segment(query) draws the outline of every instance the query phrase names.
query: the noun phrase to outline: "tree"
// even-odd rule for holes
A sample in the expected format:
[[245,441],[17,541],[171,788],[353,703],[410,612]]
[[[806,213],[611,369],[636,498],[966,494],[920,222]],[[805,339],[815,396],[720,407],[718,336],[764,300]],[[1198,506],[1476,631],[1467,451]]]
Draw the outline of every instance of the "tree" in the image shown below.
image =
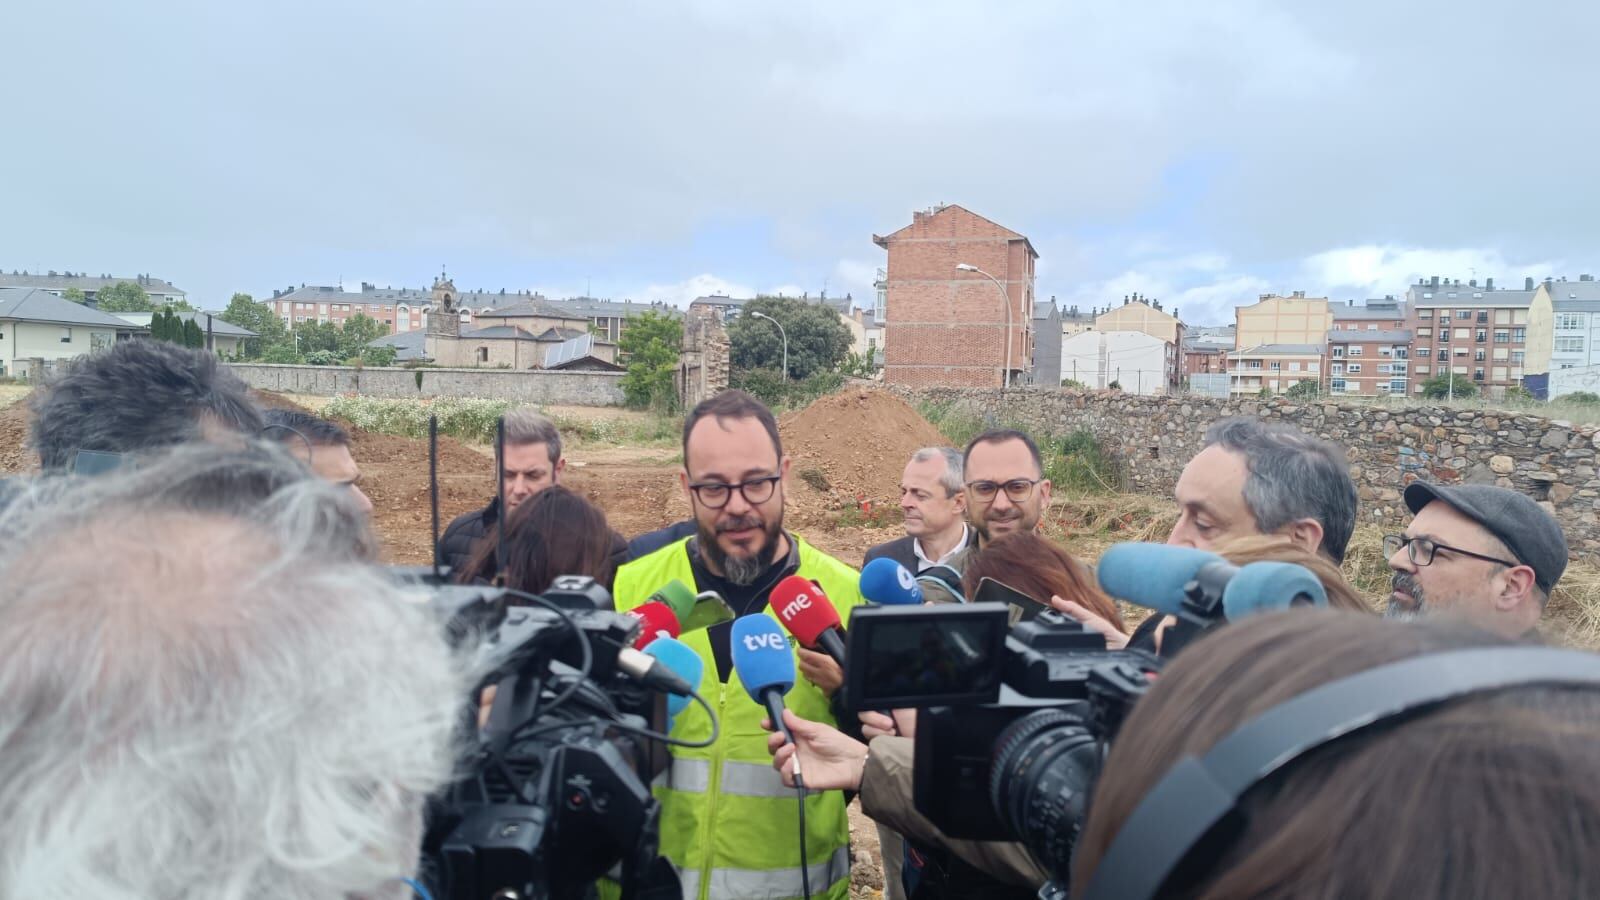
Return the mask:
[[673,376],[679,359],[682,340],[682,323],[678,318],[651,311],[630,320],[618,340],[619,362],[627,368],[621,384],[628,405],[638,408],[655,407],[661,409],[671,409],[676,405],[677,399]]
[[99,310],[110,313],[121,312],[151,312],[156,309],[146,292],[139,284],[124,281],[107,288],[103,288],[97,292],[96,306]]
[[83,291],[77,287],[72,287],[65,290],[61,296],[64,299],[77,304],[84,304],[86,301],[86,297]]
[[357,357],[364,357],[369,349],[367,345],[372,341],[389,334],[388,328],[367,315],[358,313],[345,319],[339,334],[338,349],[342,358]]
[[1427,399],[1446,399],[1452,396],[1458,399],[1468,399],[1477,395],[1476,385],[1464,375],[1442,373],[1422,382],[1422,396]]
[[1285,397],[1297,399],[1313,399],[1320,395],[1320,383],[1313,380],[1303,380],[1290,387],[1285,393]]
[[368,346],[362,355],[364,365],[379,367],[393,366],[398,352],[394,346]]
[[159,310],[152,314],[149,327],[151,339],[175,343],[183,343],[183,329],[181,321],[169,310]]
[[815,373],[835,370],[850,351],[853,337],[836,310],[826,305],[797,298],[758,297],[745,304],[743,313],[729,321],[727,328],[730,344],[730,366],[735,369],[766,368],[782,372],[784,360],[784,340],[772,322],[749,314],[758,311],[778,322],[787,338],[788,377],[792,380],[803,380]]
[[262,362],[276,364],[301,364],[305,362],[304,358],[296,352],[291,343],[285,342],[267,347],[260,358]]
[[256,333],[259,337],[245,339],[241,345],[242,357],[252,359],[261,357],[269,347],[288,340],[288,328],[267,304],[254,302],[249,293],[235,293],[220,318],[224,321]]
[[847,377],[853,377],[867,379],[873,378],[877,373],[879,368],[869,354],[857,354],[851,351],[845,357],[838,367],[838,374]]
[[[193,318],[182,320],[181,328],[182,336],[181,343],[186,347],[197,349],[205,348],[205,336],[198,324]],[[179,321],[173,312],[168,311],[167,315],[172,316],[174,321]]]

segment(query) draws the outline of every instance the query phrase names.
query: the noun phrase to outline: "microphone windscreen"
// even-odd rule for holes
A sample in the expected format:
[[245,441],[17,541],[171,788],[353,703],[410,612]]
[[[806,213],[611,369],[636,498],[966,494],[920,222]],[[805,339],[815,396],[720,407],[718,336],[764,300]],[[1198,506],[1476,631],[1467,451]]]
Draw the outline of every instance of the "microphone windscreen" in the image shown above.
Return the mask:
[[769,605],[779,618],[800,643],[808,647],[814,646],[822,632],[830,628],[841,628],[839,615],[820,588],[812,582],[798,575],[791,575],[782,580],[774,587],[769,596]]
[[[646,654],[656,657],[660,662],[689,684],[698,688],[702,680],[704,665],[699,654],[686,644],[674,638],[660,638],[644,649]],[[675,716],[692,702],[687,695],[669,693],[667,699],[667,710],[670,716]]]
[[795,662],[786,636],[773,617],[760,613],[739,617],[733,622],[730,641],[733,666],[744,686],[754,700],[762,702],[762,694],[766,689],[775,687],[786,694],[795,682]]
[[862,570],[859,581],[859,591],[867,601],[887,605],[915,605],[923,602],[923,594],[912,573],[900,563],[887,557],[879,557],[866,564]]
[[1184,588],[1206,564],[1225,561],[1221,556],[1194,548],[1151,543],[1129,542],[1114,545],[1103,553],[1097,565],[1097,579],[1101,588],[1111,596],[1167,614],[1177,614],[1181,609],[1185,597]]
[[1326,590],[1321,581],[1307,568],[1293,563],[1269,561],[1262,561],[1244,565],[1224,588],[1222,603],[1225,618],[1231,623],[1255,613],[1290,608],[1297,596],[1305,595],[1302,603],[1318,607],[1327,607]]
[[[687,619],[696,602],[696,595],[694,591],[678,579],[673,579],[658,589],[648,598],[647,602],[659,602],[666,605],[680,623]],[[680,632],[674,631],[674,636]]]
[[664,631],[667,636],[675,638],[680,634],[680,626],[677,618],[667,605],[659,601],[650,601],[629,611],[627,615],[639,619],[642,625],[641,632],[634,645],[635,649],[643,649],[659,638]]

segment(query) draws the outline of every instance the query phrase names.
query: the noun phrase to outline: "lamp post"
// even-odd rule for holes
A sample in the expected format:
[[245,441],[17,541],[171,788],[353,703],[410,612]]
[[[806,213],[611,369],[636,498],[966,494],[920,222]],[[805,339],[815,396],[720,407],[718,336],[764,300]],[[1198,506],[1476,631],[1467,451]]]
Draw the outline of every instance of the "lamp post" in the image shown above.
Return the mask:
[[787,342],[786,333],[781,324],[774,318],[755,310],[748,310],[749,314],[755,317],[768,320],[778,327],[782,339],[783,355],[783,373],[784,381],[788,382],[787,351]]
[[1002,387],[1010,387],[1012,336],[1012,311],[1009,296],[1003,284],[992,275],[971,264],[960,263],[955,267],[958,271],[969,272],[982,275],[990,280],[1001,293],[1006,314],[1005,351],[1005,366],[1002,379]]

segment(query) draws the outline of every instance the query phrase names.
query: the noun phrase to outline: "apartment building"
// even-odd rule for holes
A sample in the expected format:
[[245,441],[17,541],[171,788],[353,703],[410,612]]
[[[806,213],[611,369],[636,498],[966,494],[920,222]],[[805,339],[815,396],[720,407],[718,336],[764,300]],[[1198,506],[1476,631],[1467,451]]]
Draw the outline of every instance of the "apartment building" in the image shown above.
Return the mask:
[[1281,394],[1303,381],[1310,380],[1320,383],[1324,345],[1319,342],[1296,344],[1263,344],[1233,351],[1227,355],[1226,362],[1230,394],[1238,396],[1256,395],[1264,390],[1273,394]]
[[1405,396],[1408,392],[1412,332],[1402,329],[1368,329],[1364,327],[1332,330],[1328,333],[1327,362],[1328,370],[1327,393],[1334,395],[1380,396],[1393,395]]
[[885,362],[884,382],[916,387],[933,386],[989,387],[1018,383],[1032,365],[1036,252],[1027,237],[957,205],[944,205],[913,213],[912,223],[885,236],[873,235],[873,242],[887,252],[887,264],[882,281]]
[[1600,365],[1600,283],[1591,275],[1584,274],[1576,281],[1554,280],[1543,282],[1536,289],[1536,293],[1548,296],[1553,312],[1553,339],[1550,367],[1551,371]]
[[158,308],[167,303],[186,301],[186,292],[165,280],[145,274],[131,276],[89,275],[79,272],[63,272],[31,273],[24,271],[0,272],[0,289],[38,289],[60,298],[70,289],[76,289],[83,293],[87,305],[94,306],[99,291],[122,282],[138,284]]
[[1421,392],[1423,380],[1448,372],[1467,377],[1488,396],[1500,399],[1508,387],[1520,385],[1525,374],[1549,372],[1553,343],[1552,291],[1536,290],[1529,279],[1523,290],[1498,289],[1490,278],[1481,285],[1474,279],[1465,284],[1436,276],[1409,287],[1406,299],[1407,314],[1406,325],[1413,335],[1413,356],[1409,389],[1412,394]]
[[1103,332],[1134,331],[1149,335],[1172,345],[1166,353],[1176,361],[1171,368],[1169,380],[1162,392],[1173,392],[1178,388],[1180,381],[1180,349],[1185,341],[1186,329],[1175,308],[1169,314],[1158,300],[1135,293],[1124,297],[1120,305],[1112,305],[1095,317],[1094,330]]

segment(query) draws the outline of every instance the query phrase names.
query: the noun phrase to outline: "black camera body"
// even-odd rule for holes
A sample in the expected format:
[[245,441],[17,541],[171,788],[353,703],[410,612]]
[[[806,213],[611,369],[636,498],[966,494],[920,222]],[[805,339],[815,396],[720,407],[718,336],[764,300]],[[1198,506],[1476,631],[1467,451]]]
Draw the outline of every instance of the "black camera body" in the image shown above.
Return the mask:
[[1059,872],[1065,869],[1090,790],[1110,740],[1161,664],[1155,656],[1138,650],[1106,650],[1104,637],[1051,609],[1006,630],[1009,611],[1003,602],[943,606],[858,608],[849,626],[851,661],[887,648],[922,647],[928,659],[912,660],[892,655],[895,665],[922,671],[942,664],[935,658],[957,648],[966,670],[998,673],[996,678],[932,683],[922,696],[909,696],[901,678],[890,691],[874,690],[870,664],[847,674],[846,696],[852,709],[880,709],[890,705],[918,707],[913,779],[915,807],[949,838],[985,841],[1024,840],[1036,857]]
[[[496,587],[427,584],[457,646],[478,654],[484,678],[463,707],[461,729],[468,752],[465,775],[431,805],[423,849],[424,875],[436,898],[466,900],[581,897],[600,876],[620,870],[625,896],[675,895],[678,880],[668,864],[657,856],[660,807],[649,786],[670,761],[664,744],[653,737],[666,731],[665,695],[642,686],[619,669],[619,655],[639,635],[639,620],[612,612],[610,594],[590,578],[566,576],[537,598],[523,598]],[[496,689],[485,726],[479,728],[480,692],[491,685]]]

